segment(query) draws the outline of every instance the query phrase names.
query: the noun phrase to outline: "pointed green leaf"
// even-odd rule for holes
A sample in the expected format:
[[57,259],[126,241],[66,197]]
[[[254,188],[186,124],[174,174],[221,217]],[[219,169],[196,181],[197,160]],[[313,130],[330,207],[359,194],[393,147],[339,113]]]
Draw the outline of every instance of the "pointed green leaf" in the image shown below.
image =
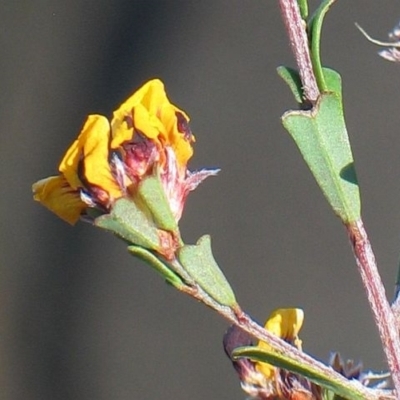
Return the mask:
[[272,350],[263,349],[253,346],[246,347],[240,347],[234,350],[232,354],[233,358],[248,358],[254,361],[264,362],[289,371],[296,373],[305,377],[316,384],[333,392],[347,399],[356,400],[364,400],[366,388],[362,387],[361,383],[358,385],[349,381],[348,385],[341,380],[338,380],[327,376],[321,373],[318,369],[311,366],[306,366],[298,361],[291,358],[286,355],[278,353]]
[[158,227],[164,230],[173,231],[178,230],[175,218],[172,213],[171,209],[159,176],[157,175],[147,177],[140,182],[138,188],[138,194],[145,205],[151,212]]
[[284,114],[282,118],[283,124],[296,143],[302,155],[335,213],[339,216],[344,223],[354,222],[360,218],[360,201],[359,190],[355,172],[354,164],[344,119],[341,100],[337,93],[323,93],[315,107],[309,111],[290,111]]
[[289,87],[297,103],[299,104],[303,103],[304,97],[303,89],[302,88],[302,83],[298,71],[292,68],[284,66],[278,66],[277,71],[278,75],[282,78]]
[[121,198],[115,202],[111,211],[110,214],[103,215],[94,220],[94,224],[99,227],[110,231],[123,239],[129,243],[138,245],[147,248],[156,250],[160,248],[160,241],[157,229],[152,221],[134,202],[124,198]]
[[206,235],[199,239],[196,245],[185,245],[179,250],[178,257],[183,267],[194,280],[198,283],[200,287],[214,299],[223,305],[232,306],[236,304],[235,296],[229,284],[213,257],[212,253],[210,236]]
[[184,284],[181,278],[162,261],[154,254],[148,250],[138,246],[130,245],[132,246],[128,246],[128,251],[135,256],[141,259],[156,270],[160,274],[162,275],[165,280],[177,288],[181,288]]

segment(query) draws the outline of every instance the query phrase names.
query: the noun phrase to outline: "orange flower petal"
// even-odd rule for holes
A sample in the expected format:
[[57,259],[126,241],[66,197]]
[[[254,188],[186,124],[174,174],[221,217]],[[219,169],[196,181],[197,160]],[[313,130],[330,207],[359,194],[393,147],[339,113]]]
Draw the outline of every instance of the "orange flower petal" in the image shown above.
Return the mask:
[[[121,105],[113,114],[112,129],[113,139],[110,146],[115,149],[124,142],[132,140],[134,133],[133,126],[147,137],[151,139],[156,139],[159,134],[159,128],[164,129],[163,125],[158,121],[157,114],[158,107],[166,101],[169,103],[166,96],[163,83],[158,78],[147,82]],[[131,123],[127,122],[127,118],[132,118]]]
[[34,200],[38,201],[65,221],[73,225],[78,221],[82,211],[88,206],[80,200],[79,193],[71,188],[66,179],[62,176],[53,176],[39,181],[33,184],[32,188],[34,195]]
[[195,138],[187,138],[184,133],[179,132],[177,113],[180,113],[189,122],[189,118],[183,111],[171,104],[166,94],[163,83],[157,78],[146,83],[115,111],[113,115],[112,128],[112,136],[111,147],[115,149],[122,145],[122,143],[133,139],[134,132],[134,128],[144,134],[147,138],[155,140],[161,147],[166,145],[171,146],[176,154],[178,163],[185,166],[193,153],[191,143]]
[[88,184],[101,188],[108,193],[111,198],[118,198],[122,196],[122,192],[115,181],[112,175],[109,164],[109,152],[110,128],[108,120],[104,116],[96,115],[90,115],[87,120],[77,140],[71,145],[60,164],[59,170],[65,177],[72,188],[76,189],[84,186],[78,175],[79,164],[81,160],[84,166],[81,169],[82,176]]
[[185,120],[186,125],[190,120],[186,113],[176,107],[171,105],[168,108],[164,103],[160,115],[161,124],[166,127],[166,131],[167,133],[165,139],[167,144],[169,144],[174,150],[179,165],[185,166],[193,154],[193,149],[191,143],[195,140],[193,135],[189,137],[183,132],[179,131],[178,126],[180,122],[177,115],[181,114],[180,118]]

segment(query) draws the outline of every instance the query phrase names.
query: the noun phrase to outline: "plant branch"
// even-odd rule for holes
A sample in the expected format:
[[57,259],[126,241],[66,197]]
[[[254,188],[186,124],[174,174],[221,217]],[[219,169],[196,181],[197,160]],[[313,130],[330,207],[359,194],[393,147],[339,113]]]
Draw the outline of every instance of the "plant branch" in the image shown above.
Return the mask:
[[394,396],[388,391],[374,389],[370,389],[364,386],[358,380],[349,380],[328,366],[310,356],[294,347],[265,329],[257,323],[237,305],[235,309],[220,304],[213,299],[196,284],[193,286],[187,286],[181,291],[198,300],[216,311],[228,321],[236,325],[256,339],[269,343],[274,350],[283,354],[301,363],[305,366],[315,368],[320,373],[333,381],[340,383],[344,386],[352,387],[354,391],[359,393],[360,396],[366,400],[395,400]]
[[320,93],[314,73],[310,55],[305,21],[301,17],[300,11],[297,0],[279,0],[282,17],[289,37],[290,45],[298,67],[300,77],[302,82],[304,94],[307,100],[314,104],[318,98]]
[[[395,317],[389,305],[369,240],[361,219],[355,222],[346,224],[347,229],[353,248],[357,264],[378,329],[394,384],[396,397],[400,399],[400,340]],[[290,43],[299,71],[305,97],[314,104],[320,94],[311,59],[305,21],[301,17],[297,0],[279,0],[283,20],[289,37]],[[330,2],[325,3],[328,7]]]
[[378,328],[383,347],[388,363],[397,396],[400,396],[400,341],[395,318],[386,296],[385,289],[378,271],[374,254],[362,221],[360,220],[347,226],[348,232],[353,249],[357,264],[376,324]]
[[215,311],[231,323],[236,325],[256,339],[269,343],[274,350],[283,354],[297,362],[318,371],[322,375],[345,386],[350,387],[362,397],[366,400],[395,400],[390,392],[386,391],[372,390],[364,386],[359,382],[355,380],[349,380],[328,366],[299,350],[267,330],[258,324],[246,313],[241,308],[238,304],[232,307],[220,304],[213,298],[194,281],[189,277],[177,258],[170,263],[174,266],[174,269],[182,271],[187,279],[186,284],[176,288],[180,291],[201,302]]

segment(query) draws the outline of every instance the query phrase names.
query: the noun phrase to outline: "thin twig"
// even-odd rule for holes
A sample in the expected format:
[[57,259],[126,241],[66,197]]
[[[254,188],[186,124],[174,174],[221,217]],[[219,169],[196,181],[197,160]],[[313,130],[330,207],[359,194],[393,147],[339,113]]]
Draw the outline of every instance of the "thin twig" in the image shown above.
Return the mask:
[[318,98],[320,93],[313,70],[310,54],[306,29],[305,22],[301,17],[299,7],[296,0],[279,0],[282,17],[289,37],[290,45],[296,61],[303,86],[304,95],[311,103],[315,103]]
[[398,41],[389,41],[387,42],[378,40],[373,38],[357,23],[355,23],[355,25],[360,32],[365,36],[368,41],[379,46],[387,47],[400,48],[400,42]]
[[378,271],[374,254],[362,221],[360,220],[347,226],[348,233],[352,244],[355,257],[364,286],[380,336],[388,363],[396,393],[398,399],[400,394],[400,342],[395,317],[392,311],[386,296],[385,289]]

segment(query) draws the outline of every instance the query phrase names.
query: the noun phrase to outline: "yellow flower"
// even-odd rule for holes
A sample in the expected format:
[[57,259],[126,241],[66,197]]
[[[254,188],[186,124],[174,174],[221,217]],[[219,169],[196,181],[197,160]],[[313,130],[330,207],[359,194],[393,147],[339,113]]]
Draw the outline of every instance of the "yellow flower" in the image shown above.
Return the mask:
[[[122,196],[122,192],[117,183],[112,173],[110,164],[108,159],[109,155],[110,127],[108,120],[104,117],[99,115],[90,115],[87,120],[77,140],[75,140],[66,153],[59,166],[59,171],[63,174],[70,185],[75,190],[85,187],[86,184],[92,187],[97,187],[102,189],[106,192],[109,199],[115,199]],[[81,172],[84,180],[83,183],[79,176]]]
[[43,179],[33,184],[34,200],[41,202],[44,205],[65,221],[71,224],[76,223],[80,216],[87,206],[80,198],[79,194],[71,188],[64,176],[55,176]]
[[[34,199],[40,202],[68,223],[75,224],[81,215],[96,197],[97,203],[107,206],[110,200],[120,197],[122,193],[112,175],[111,168],[108,162],[110,131],[109,123],[106,118],[98,115],[90,115],[87,120],[77,140],[70,146],[60,164],[59,169],[62,175],[41,180],[33,184]],[[90,201],[82,196],[86,190],[91,190],[97,194]]]
[[[278,309],[273,312],[265,323],[265,329],[301,350],[301,341],[298,336],[298,334],[302,326],[304,318],[304,314],[303,310],[295,308],[290,308],[286,309]],[[276,367],[266,363],[256,362],[256,370],[260,372],[268,379],[273,379],[275,373]],[[264,349],[269,349],[272,347],[267,343],[260,341],[257,347]]]
[[111,123],[102,115],[89,115],[80,134],[67,151],[59,166],[60,175],[38,181],[33,186],[34,198],[70,224],[75,224],[81,215],[87,217],[88,208],[93,208],[102,213],[108,213],[117,199],[132,196],[139,182],[148,175],[159,174],[167,198],[176,221],[180,218],[187,194],[208,176],[216,174],[217,170],[205,170],[193,173],[187,171],[187,163],[193,153],[192,144],[194,138],[188,125],[189,117],[181,110],[169,102],[165,92],[163,83],[157,79],[147,82],[114,112]]
[[155,79],[148,82],[140,89],[136,92],[115,111],[113,115],[112,126],[113,138],[110,146],[115,150],[125,142],[132,140],[135,132],[140,133],[150,139],[154,140],[159,147],[170,146],[176,155],[179,165],[185,166],[193,153],[191,143],[195,140],[188,126],[189,118],[184,112],[170,103],[166,95],[163,84],[159,79]]

